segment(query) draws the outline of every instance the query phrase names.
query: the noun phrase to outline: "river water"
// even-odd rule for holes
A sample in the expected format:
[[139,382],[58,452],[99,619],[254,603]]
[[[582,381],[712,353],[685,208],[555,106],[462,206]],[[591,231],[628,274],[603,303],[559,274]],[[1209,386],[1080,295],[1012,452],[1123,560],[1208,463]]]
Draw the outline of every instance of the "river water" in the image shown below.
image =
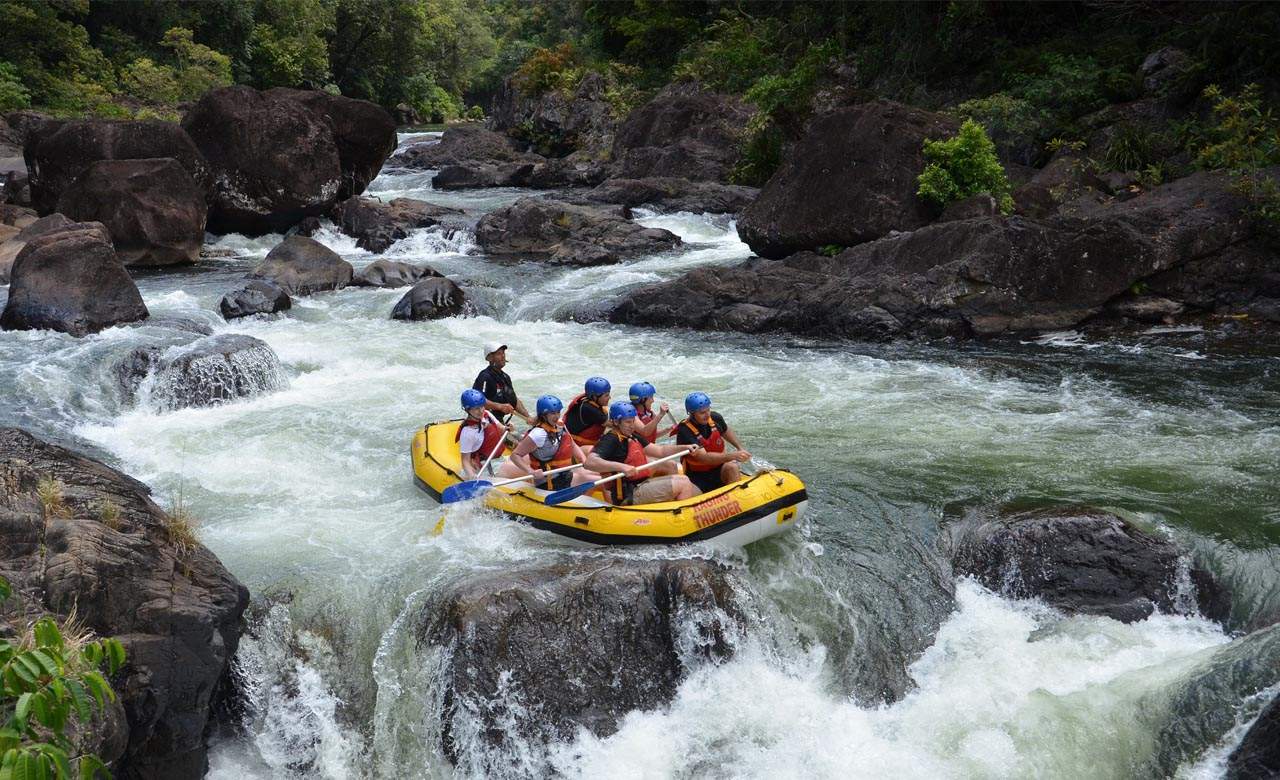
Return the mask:
[[[1271,344],[1184,329],[1158,329],[1097,341],[1072,333],[987,345],[831,343],[797,338],[657,331],[569,320],[635,284],[671,278],[694,266],[739,263],[750,255],[727,217],[641,214],[640,222],[673,230],[686,240],[679,250],[614,267],[566,269],[484,258],[468,234],[419,230],[383,256],[433,265],[465,288],[475,315],[432,322],[395,323],[388,314],[404,290],[353,289],[297,300],[287,317],[222,322],[217,299],[280,238],[210,237],[220,255],[193,269],[138,278],[154,321],[78,339],[51,333],[0,333],[0,420],[94,452],[151,485],[162,503],[180,499],[201,519],[200,537],[254,594],[251,627],[237,659],[249,703],[244,736],[220,740],[213,752],[212,777],[429,777],[489,774],[586,777],[1219,777],[1227,754],[1280,678],[1266,654],[1238,636],[1260,616],[1280,614],[1280,349]],[[705,389],[755,454],[798,472],[809,486],[812,512],[800,529],[733,554],[711,549],[627,552],[632,555],[703,555],[726,562],[754,614],[731,662],[694,667],[669,708],[628,714],[617,734],[546,747],[516,742],[498,756],[474,746],[454,771],[438,752],[437,683],[416,637],[426,600],[463,574],[584,553],[479,509],[450,509],[442,536],[429,535],[442,510],[411,484],[407,445],[417,425],[456,414],[456,398],[483,366],[481,343],[496,339],[509,344],[509,370],[525,399],[550,391],[567,399],[589,374],[605,375],[619,388],[644,378],[675,406],[687,391]],[[1209,562],[1237,592],[1232,634],[1198,617],[1160,614],[1136,624],[1061,615],[1038,603],[1009,601],[962,579],[929,647],[908,671],[913,689],[896,704],[869,700],[858,683],[860,654],[918,627],[945,572],[935,552],[940,527],[961,513],[1010,504],[1083,503],[1103,507],[1175,538]],[[120,399],[109,367],[136,345],[191,340],[170,318],[184,318],[267,341],[283,362],[285,389],[225,406],[164,412]],[[370,187],[377,197],[413,196],[482,214],[528,191],[433,192],[427,174],[389,171]],[[330,229],[316,236],[359,267],[376,259]],[[1206,671],[1239,656],[1245,671],[1205,688]]]

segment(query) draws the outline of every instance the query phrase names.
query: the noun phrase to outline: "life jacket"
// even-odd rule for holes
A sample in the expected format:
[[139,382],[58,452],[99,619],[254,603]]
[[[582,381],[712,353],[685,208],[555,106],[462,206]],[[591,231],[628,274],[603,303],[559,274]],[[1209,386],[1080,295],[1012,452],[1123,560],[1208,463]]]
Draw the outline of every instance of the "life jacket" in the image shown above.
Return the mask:
[[[725,441],[713,418],[708,420],[711,431],[709,436],[703,436],[698,427],[691,418],[686,418],[681,424],[687,427],[693,434],[697,442],[706,452],[721,453],[725,452]],[[722,464],[710,464],[700,463],[691,457],[685,460],[686,469],[695,472],[705,472],[720,469]]]
[[[630,503],[636,485],[647,479],[651,476],[647,469],[641,469],[649,463],[643,447],[634,435],[627,437],[627,450],[624,463],[640,470],[634,480],[625,476],[608,484],[611,490],[611,499],[614,504],[621,505]],[[616,430],[612,432],[621,438],[621,433]]]
[[[602,422],[587,427],[576,433],[571,434],[574,441],[581,446],[594,446],[604,432],[606,423]],[[565,410],[565,415],[566,422],[580,403],[587,403],[601,410],[607,421],[608,410],[594,401],[587,399],[585,393],[581,393],[571,400]]]
[[505,426],[494,423],[486,416],[478,420],[469,417],[462,422],[455,436],[455,442],[460,441],[461,435],[464,428],[469,425],[473,425],[483,432],[482,444],[479,449],[469,454],[473,467],[478,470],[496,449],[500,447],[506,432]]
[[[539,421],[534,427],[540,428],[547,433],[546,443],[530,452],[529,457],[543,472],[570,465],[574,462],[573,455],[572,438],[563,426],[549,426]],[[570,472],[550,477],[545,481],[544,488],[549,490],[557,488],[552,486],[558,482],[564,482],[563,477],[573,478]]]

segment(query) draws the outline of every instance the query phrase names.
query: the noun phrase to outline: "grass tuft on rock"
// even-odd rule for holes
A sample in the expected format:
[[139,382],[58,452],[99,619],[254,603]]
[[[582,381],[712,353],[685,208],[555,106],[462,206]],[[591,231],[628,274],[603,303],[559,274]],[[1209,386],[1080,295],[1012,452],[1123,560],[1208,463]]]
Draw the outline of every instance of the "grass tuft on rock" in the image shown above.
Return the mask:
[[43,511],[46,520],[55,517],[68,517],[70,513],[69,509],[65,502],[65,484],[50,475],[40,480],[37,486],[37,492]]

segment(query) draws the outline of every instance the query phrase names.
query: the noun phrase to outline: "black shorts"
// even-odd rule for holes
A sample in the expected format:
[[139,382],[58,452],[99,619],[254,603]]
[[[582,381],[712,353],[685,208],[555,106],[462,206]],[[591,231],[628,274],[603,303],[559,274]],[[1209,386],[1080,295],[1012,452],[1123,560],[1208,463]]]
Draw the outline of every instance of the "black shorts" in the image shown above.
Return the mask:
[[550,486],[548,487],[547,480],[543,480],[537,483],[535,487],[552,491],[564,490],[572,485],[573,472],[565,472],[550,476]]
[[701,492],[706,493],[723,486],[721,475],[722,466],[708,471],[699,471],[687,470],[686,475],[690,480]]

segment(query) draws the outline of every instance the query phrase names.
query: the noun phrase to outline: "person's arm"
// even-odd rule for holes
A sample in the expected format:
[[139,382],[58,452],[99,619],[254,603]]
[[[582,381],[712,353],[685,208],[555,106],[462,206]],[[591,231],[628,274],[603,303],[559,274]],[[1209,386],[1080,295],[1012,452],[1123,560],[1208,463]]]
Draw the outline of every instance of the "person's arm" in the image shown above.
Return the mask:
[[731,430],[721,417],[718,422],[722,429],[722,436],[727,441],[736,449],[736,452],[728,453],[731,457],[725,461],[734,460],[741,462],[745,462],[749,460],[751,456],[745,449],[737,437],[735,432]]
[[544,476],[541,469],[533,466],[529,455],[537,446],[530,436],[525,436],[512,452],[509,460],[524,472],[533,476],[535,481],[541,480]]
[[587,458],[587,456],[578,443],[570,438],[570,441],[572,449],[572,455],[574,462],[585,465]]
[[[600,474],[621,472],[633,474],[631,467],[624,462],[614,461],[608,458],[616,457],[616,453],[608,446],[602,447],[599,443],[586,457],[584,468]],[[606,440],[601,439],[601,444]]]
[[523,403],[518,397],[514,409],[515,413],[522,417],[527,423],[531,424],[534,422],[534,418],[529,413]]
[[[665,457],[680,452],[694,452],[700,450],[700,446],[696,444],[670,444],[666,445],[656,444],[649,444],[644,449],[645,454],[651,457],[658,458]],[[692,455],[693,458],[700,458],[700,455]]]

